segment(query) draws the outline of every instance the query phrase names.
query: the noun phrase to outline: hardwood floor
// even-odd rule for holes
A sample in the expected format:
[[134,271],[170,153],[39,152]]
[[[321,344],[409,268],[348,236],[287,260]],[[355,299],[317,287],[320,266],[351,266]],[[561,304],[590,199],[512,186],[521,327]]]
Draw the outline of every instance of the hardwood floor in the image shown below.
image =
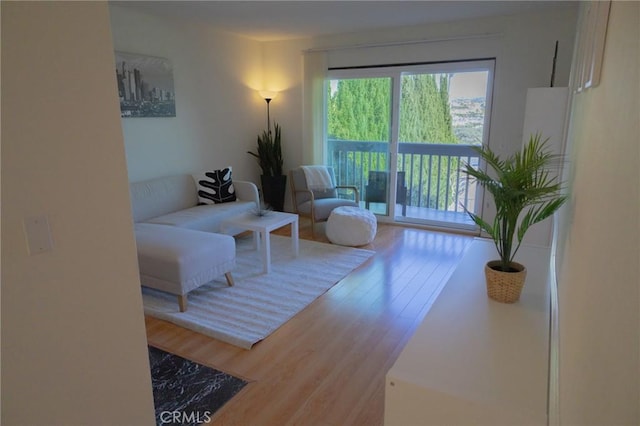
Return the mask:
[[[364,248],[375,250],[376,254],[270,336],[247,351],[151,317],[146,318],[148,342],[157,347],[248,380],[249,384],[213,416],[212,424],[233,425],[382,425],[384,416],[384,397],[385,375],[418,325],[424,317],[437,293],[460,260],[473,237],[380,224],[375,241]],[[311,239],[309,224],[303,219],[301,223],[300,238]],[[321,223],[316,228],[316,240],[327,242]],[[277,230],[277,234],[288,235],[287,230]]]

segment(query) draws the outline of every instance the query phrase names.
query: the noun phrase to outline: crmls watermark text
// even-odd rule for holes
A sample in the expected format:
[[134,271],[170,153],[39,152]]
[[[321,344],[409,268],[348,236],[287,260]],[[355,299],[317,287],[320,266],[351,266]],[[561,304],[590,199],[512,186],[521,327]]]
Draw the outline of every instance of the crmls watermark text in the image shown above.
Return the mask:
[[211,419],[211,411],[197,412],[167,411],[163,411],[160,415],[160,421],[164,424],[197,424],[208,423]]

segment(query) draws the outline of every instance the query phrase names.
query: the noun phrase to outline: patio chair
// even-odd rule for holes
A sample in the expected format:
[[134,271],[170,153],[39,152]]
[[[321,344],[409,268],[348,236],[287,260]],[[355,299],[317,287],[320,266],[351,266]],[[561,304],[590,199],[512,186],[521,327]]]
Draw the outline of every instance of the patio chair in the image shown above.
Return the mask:
[[[368,183],[365,187],[365,208],[368,209],[371,202],[384,203],[388,203],[388,193],[387,189],[388,175],[388,171],[370,171],[369,176]],[[406,209],[409,197],[408,189],[407,189],[405,181],[405,171],[397,171],[397,179],[396,202],[402,205],[402,216],[406,216]]]
[[[312,227],[312,236],[315,236],[315,224],[318,222],[323,222],[327,220],[333,209],[342,206],[351,206],[358,207],[360,199],[357,187],[352,185],[337,185],[333,168],[326,166],[314,166],[315,170],[321,172],[326,178],[326,187],[316,187],[307,181],[307,174],[302,166],[290,171],[290,182],[293,205],[295,213],[301,216],[310,218]],[[345,189],[349,191],[353,199],[341,198],[338,189]]]

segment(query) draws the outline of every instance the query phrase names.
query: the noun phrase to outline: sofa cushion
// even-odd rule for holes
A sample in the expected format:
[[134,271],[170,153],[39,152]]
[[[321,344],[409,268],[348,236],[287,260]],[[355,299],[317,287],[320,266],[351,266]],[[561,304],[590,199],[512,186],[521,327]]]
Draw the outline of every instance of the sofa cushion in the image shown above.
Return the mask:
[[134,222],[142,222],[155,217],[163,215],[169,212],[177,211],[190,208],[196,206],[198,203],[195,187],[195,183],[192,176],[187,174],[164,177],[133,183],[130,186],[130,191],[132,206],[132,213]]
[[225,220],[255,209],[255,203],[251,201],[239,201],[219,204],[202,205],[151,218],[145,222],[151,223],[169,225],[190,229],[211,232],[220,232],[220,223]]
[[213,233],[198,232],[187,229],[144,223],[138,223],[134,225],[140,274],[142,285],[154,288],[174,294],[183,295],[196,288],[232,270],[235,266],[235,241],[231,236]]
[[232,167],[227,167],[223,169],[205,172],[198,174],[194,174],[193,177],[197,187],[198,200],[200,204],[224,203],[229,202],[236,201],[236,195],[232,180]]

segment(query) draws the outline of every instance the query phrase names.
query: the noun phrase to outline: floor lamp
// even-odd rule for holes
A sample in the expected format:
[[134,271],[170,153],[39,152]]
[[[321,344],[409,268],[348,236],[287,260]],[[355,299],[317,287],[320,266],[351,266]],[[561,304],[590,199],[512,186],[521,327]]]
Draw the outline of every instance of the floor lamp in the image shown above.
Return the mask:
[[267,106],[267,129],[269,137],[271,135],[270,122],[270,102],[276,97],[277,93],[278,92],[268,91],[259,91],[260,95],[265,99]]

